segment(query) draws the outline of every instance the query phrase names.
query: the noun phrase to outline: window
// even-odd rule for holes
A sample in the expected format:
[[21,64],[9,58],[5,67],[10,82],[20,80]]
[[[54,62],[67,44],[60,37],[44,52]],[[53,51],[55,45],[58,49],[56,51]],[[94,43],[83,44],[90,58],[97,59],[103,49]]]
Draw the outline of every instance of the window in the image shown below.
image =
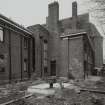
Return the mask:
[[47,59],[44,59],[44,66],[47,66]]
[[49,68],[45,67],[44,68],[44,73],[48,73],[48,70],[47,69]]
[[0,67],[0,72],[5,72],[5,68],[4,67]]
[[3,63],[4,61],[4,55],[2,53],[0,56],[0,63]]
[[48,44],[47,40],[44,40],[44,67],[47,67],[47,61],[48,57],[47,53],[48,49],[48,45],[47,42]]
[[28,40],[25,36],[24,39],[24,48],[28,48]]
[[46,43],[44,43],[44,51],[47,51],[48,47]]
[[4,59],[4,55],[1,54],[0,57],[0,59],[4,60],[2,59]]
[[24,72],[27,72],[27,63],[28,65],[27,59],[24,59]]
[[48,43],[47,40],[44,40],[44,43]]
[[47,55],[48,47],[47,40],[44,40],[44,53],[47,53],[44,55]]
[[0,41],[3,42],[3,29],[4,28],[0,27]]

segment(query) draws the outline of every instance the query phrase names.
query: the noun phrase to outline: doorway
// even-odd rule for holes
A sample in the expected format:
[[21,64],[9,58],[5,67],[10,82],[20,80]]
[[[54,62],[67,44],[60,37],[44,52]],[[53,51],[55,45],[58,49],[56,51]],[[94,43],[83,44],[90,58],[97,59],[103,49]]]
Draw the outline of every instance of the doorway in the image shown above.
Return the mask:
[[54,60],[50,62],[51,71],[50,74],[52,76],[56,76],[56,60]]

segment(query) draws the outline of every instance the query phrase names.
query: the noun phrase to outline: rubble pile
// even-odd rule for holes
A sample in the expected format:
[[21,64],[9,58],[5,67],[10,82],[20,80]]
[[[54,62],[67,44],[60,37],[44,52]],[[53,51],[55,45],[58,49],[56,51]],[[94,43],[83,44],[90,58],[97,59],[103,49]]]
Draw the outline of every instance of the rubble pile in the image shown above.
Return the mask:
[[[40,97],[35,93],[30,97],[25,99],[21,99],[16,102],[15,102],[9,105],[105,105],[105,94],[92,92],[93,91],[88,91],[92,89],[95,90],[95,89],[98,90],[104,91],[105,83],[104,79],[102,79],[97,81],[85,80],[79,80],[77,81],[73,80],[68,82],[67,80],[67,82],[68,84],[72,84],[66,87],[62,88],[53,88],[55,91],[55,93],[51,95],[47,95],[43,96],[44,95],[39,95]],[[16,92],[22,91],[26,88],[27,84],[25,85],[23,84],[19,85],[18,83],[17,87],[16,89],[16,85],[14,89],[14,87],[9,87],[8,85],[8,88],[12,88],[11,89],[10,93],[12,91]],[[82,91],[80,90],[83,89],[88,89],[84,91]],[[6,92],[5,94],[7,94]],[[17,94],[19,93],[15,93]]]
[[101,79],[95,81],[95,80],[88,79],[84,80],[76,81],[73,83],[74,85],[84,89],[91,89],[89,90],[93,89],[94,90],[105,91],[105,78],[101,78]]
[[96,82],[96,84],[95,84],[98,89],[104,91],[105,91],[105,78],[100,79],[102,80]]
[[82,92],[78,93],[73,89],[72,90],[68,89],[58,89],[54,95],[47,96],[44,98],[36,99],[33,97],[29,98],[31,99],[27,99],[26,98],[25,103],[29,103],[27,104],[25,105],[105,105],[105,95],[95,94],[96,93],[91,93],[87,91]]
[[25,95],[25,91],[27,90],[29,83],[27,82],[28,83],[24,82],[19,82],[20,83],[5,84],[7,85],[0,86],[0,104],[3,103],[13,100],[23,97]]

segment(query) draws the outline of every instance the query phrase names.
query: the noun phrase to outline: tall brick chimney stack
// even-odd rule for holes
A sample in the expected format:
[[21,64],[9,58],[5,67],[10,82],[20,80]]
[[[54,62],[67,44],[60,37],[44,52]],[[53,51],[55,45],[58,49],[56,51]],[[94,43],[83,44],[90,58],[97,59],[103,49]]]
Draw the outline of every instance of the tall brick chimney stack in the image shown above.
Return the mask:
[[56,31],[57,29],[59,18],[59,5],[57,1],[54,2],[50,4],[49,3],[48,10],[48,26],[49,30],[55,31],[54,30]]
[[73,22],[72,20],[73,23],[72,25],[74,30],[75,29],[77,28],[77,2],[75,0],[72,4],[72,16]]
[[72,17],[77,17],[77,2],[75,0],[72,4]]

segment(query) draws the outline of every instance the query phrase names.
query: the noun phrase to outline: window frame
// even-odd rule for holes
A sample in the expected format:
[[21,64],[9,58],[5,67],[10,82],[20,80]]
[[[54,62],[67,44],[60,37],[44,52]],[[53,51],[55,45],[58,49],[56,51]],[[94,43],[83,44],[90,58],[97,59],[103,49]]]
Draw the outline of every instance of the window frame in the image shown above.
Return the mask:
[[24,37],[24,49],[27,49],[28,47],[28,38],[26,37]]
[[0,43],[3,43],[4,41],[4,28],[0,26],[0,30],[2,31],[2,40],[0,40]]
[[47,74],[48,72],[48,67],[46,65],[44,68],[44,74]]
[[[28,72],[28,60],[26,59],[24,59],[24,67],[23,71],[26,72]],[[26,66],[26,71],[25,69]]]
[[44,60],[43,61],[44,67],[47,67],[48,65],[48,42],[45,38],[44,43],[44,54],[43,52]]
[[5,73],[5,67],[0,67],[0,73]]

